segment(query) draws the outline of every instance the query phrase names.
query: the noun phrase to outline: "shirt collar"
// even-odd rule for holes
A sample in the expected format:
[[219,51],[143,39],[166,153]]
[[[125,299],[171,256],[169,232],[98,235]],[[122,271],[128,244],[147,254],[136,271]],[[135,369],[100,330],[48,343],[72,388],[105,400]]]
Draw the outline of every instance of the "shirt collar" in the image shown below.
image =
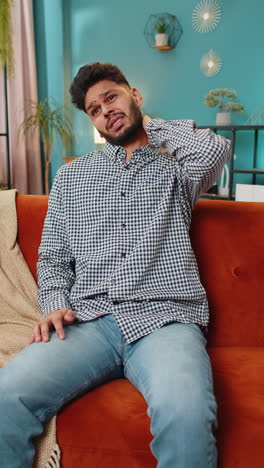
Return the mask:
[[[159,149],[151,147],[150,145],[144,145],[133,151],[131,161],[136,160],[140,160],[149,161],[157,158],[160,153]],[[126,150],[121,146],[113,145],[108,142],[104,145],[103,151],[112,162],[121,161],[123,163],[126,155]]]

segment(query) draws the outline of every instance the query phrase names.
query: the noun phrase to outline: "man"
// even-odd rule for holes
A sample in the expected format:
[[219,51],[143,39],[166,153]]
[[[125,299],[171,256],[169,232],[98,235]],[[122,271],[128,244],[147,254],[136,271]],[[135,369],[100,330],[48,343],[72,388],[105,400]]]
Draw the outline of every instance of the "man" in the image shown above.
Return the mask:
[[[55,178],[49,200],[49,206],[39,250],[38,275],[39,284],[38,301],[44,317],[35,327],[29,346],[23,350],[23,364],[31,369],[34,381],[29,383],[21,376],[17,385],[22,396],[15,407],[17,421],[10,423],[10,434],[17,438],[17,453],[23,453],[24,466],[31,466],[35,448],[27,441],[41,433],[43,424],[74,398],[111,379],[126,377],[138,388],[147,402],[153,437],[151,448],[160,468],[216,468],[217,452],[213,431],[217,424],[216,408],[210,362],[206,349],[206,328],[208,324],[208,305],[189,238],[191,210],[200,194],[208,189],[218,177],[230,154],[230,145],[228,140],[207,130],[198,130],[193,120],[171,120],[153,119],[141,113],[142,97],[137,88],[132,88],[120,70],[116,66],[96,62],[80,69],[70,88],[73,103],[87,114],[94,125],[107,142],[103,150],[90,153],[61,168]],[[6,444],[4,451],[7,460],[15,459],[12,449]],[[9,385],[11,390],[15,380],[14,366]],[[15,358],[18,367],[21,354]]]

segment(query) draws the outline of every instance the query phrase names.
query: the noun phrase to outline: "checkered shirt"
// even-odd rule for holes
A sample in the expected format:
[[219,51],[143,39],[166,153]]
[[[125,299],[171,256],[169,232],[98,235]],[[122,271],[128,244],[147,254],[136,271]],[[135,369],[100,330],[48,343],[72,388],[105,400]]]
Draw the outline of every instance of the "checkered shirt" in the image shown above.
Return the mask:
[[220,175],[224,165],[230,156],[230,141],[206,129],[197,129],[194,120],[172,120],[154,119],[147,123],[146,131],[150,144],[142,146],[133,151],[130,162],[125,162],[126,152],[123,147],[106,143],[103,149],[87,154],[60,168],[53,183],[39,251],[38,270],[38,302],[44,316],[59,308],[69,308],[75,311],[77,320],[81,322],[89,321],[101,315],[113,313],[126,341],[130,343],[170,322],[196,323],[204,328],[208,325],[209,315],[206,293],[200,281],[196,259],[190,243],[189,230],[191,219],[191,211],[200,194],[210,188]]

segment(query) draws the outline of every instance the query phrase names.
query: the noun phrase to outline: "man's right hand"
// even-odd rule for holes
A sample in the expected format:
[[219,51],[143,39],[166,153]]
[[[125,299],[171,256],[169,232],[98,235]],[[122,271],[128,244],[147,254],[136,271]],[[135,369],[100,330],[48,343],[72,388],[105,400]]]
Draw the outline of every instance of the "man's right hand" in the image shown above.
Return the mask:
[[151,119],[152,121],[152,118],[147,115],[143,115],[142,122],[144,130],[146,131],[146,126]]
[[76,313],[70,309],[64,308],[62,309],[56,310],[47,315],[44,319],[34,326],[33,331],[33,335],[29,340],[28,345],[34,342],[38,342],[42,341],[45,342],[49,341],[49,328],[55,328],[59,339],[64,339],[64,332],[63,325],[70,325],[75,321],[76,317]]

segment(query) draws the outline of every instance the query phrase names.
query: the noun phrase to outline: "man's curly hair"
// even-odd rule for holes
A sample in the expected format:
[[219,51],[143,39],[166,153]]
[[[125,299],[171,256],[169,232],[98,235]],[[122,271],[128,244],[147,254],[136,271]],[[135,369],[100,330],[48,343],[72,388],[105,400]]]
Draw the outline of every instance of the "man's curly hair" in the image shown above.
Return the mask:
[[72,102],[78,109],[82,110],[86,113],[84,102],[85,95],[90,87],[98,82],[102,80],[109,80],[121,84],[125,84],[130,86],[127,80],[119,68],[109,63],[95,62],[84,66],[80,68],[71,85],[69,90],[72,98]]

